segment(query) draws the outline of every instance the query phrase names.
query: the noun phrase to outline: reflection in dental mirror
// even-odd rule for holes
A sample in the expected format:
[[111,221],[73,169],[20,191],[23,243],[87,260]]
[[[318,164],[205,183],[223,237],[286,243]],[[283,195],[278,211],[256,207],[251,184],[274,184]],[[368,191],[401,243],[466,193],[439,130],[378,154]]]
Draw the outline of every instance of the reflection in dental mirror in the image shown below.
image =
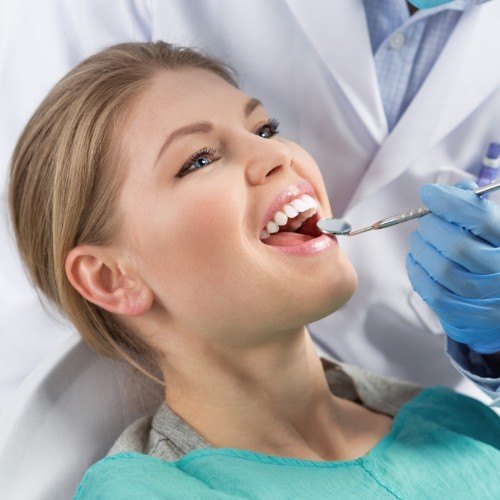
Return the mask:
[[334,218],[326,218],[318,221],[317,226],[322,232],[326,234],[341,235],[349,234],[352,228],[350,224],[346,221],[342,219]]

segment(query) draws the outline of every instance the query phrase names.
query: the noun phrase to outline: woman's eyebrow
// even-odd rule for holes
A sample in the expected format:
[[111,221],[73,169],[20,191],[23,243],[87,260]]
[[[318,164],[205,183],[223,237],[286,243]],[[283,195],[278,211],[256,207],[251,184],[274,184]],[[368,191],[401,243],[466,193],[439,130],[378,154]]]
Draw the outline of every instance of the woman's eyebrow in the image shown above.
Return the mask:
[[206,122],[200,122],[187,125],[173,131],[167,138],[159,152],[155,163],[156,164],[164,152],[168,147],[176,138],[197,133],[210,133],[213,129],[213,124],[205,121]]
[[[213,124],[210,122],[204,121],[202,122],[192,123],[175,130],[167,137],[160,150],[155,161],[154,166],[158,163],[158,161],[164,152],[174,140],[180,137],[197,133],[210,133],[213,129]],[[251,98],[246,104],[244,108],[244,114],[247,118],[257,106],[262,106],[262,102],[255,98]]]
[[255,108],[259,106],[263,106],[262,102],[258,99],[254,98],[251,98],[247,103],[245,106],[244,113],[245,113],[245,117],[247,117],[252,113]]

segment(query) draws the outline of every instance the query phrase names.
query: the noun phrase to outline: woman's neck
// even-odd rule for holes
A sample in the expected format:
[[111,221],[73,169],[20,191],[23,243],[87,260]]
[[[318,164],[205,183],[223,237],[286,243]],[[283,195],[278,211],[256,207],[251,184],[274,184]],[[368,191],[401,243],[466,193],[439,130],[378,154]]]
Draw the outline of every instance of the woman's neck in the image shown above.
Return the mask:
[[[227,447],[250,450],[268,454],[316,460],[345,460],[363,454],[365,442],[370,448],[381,438],[378,433],[371,444],[359,439],[359,431],[373,433],[372,425],[367,425],[367,409],[332,396],[321,363],[307,329],[303,327],[300,331],[292,333],[270,345],[244,352],[228,349],[223,352],[206,347],[191,350],[185,357],[190,360],[182,370],[177,363],[173,372],[165,375],[167,383],[167,401],[172,410],[185,420],[214,447]],[[377,416],[377,422],[383,425],[382,434],[388,432],[390,424],[386,417]],[[359,448],[352,448],[353,440],[358,440]]]

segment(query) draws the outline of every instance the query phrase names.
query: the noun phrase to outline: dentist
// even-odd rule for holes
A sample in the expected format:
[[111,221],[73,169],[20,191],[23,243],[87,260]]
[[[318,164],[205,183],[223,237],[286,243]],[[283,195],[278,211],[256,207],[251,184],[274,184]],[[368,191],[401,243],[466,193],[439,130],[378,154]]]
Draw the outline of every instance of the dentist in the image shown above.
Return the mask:
[[[261,99],[281,124],[281,133],[309,149],[322,170],[334,214],[360,226],[425,203],[433,213],[418,222],[403,224],[380,233],[372,232],[341,241],[359,275],[359,291],[343,310],[308,326],[321,354],[358,364],[374,371],[427,385],[442,384],[484,399],[478,387],[500,405],[500,214],[493,197],[482,201],[469,192],[478,173],[482,155],[490,142],[499,141],[500,125],[500,0],[411,1],[395,0],[360,0],[340,1],[192,0],[131,0],[123,2],[53,0],[0,5],[3,23],[0,50],[1,85],[0,156],[4,179],[9,156],[24,122],[51,86],[73,66],[93,52],[118,42],[159,40],[200,47],[235,67],[246,92]],[[10,242],[0,237],[1,270],[9,278],[0,292],[0,322],[9,318],[9,330],[4,341],[10,343],[8,359],[1,359],[0,381],[6,388],[0,398],[5,400],[40,357],[55,345],[55,337],[22,328],[21,318],[14,314],[13,288],[30,294]],[[20,366],[28,344],[34,353]],[[18,378],[5,383],[15,367]],[[452,363],[445,361],[445,349]]]

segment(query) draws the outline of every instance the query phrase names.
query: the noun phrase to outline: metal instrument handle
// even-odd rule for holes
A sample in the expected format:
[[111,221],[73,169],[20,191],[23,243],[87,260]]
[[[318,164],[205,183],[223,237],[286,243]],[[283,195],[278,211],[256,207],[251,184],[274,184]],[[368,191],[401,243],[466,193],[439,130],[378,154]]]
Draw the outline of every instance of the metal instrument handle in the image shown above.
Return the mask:
[[373,224],[373,229],[381,229],[411,220],[429,214],[430,210],[425,206],[421,206],[421,207],[390,217],[381,220]]
[[[374,229],[381,229],[421,217],[430,213],[430,210],[423,206],[421,207],[377,221],[371,227]],[[486,193],[500,189],[500,181],[478,188],[473,191],[476,195],[480,196]]]

